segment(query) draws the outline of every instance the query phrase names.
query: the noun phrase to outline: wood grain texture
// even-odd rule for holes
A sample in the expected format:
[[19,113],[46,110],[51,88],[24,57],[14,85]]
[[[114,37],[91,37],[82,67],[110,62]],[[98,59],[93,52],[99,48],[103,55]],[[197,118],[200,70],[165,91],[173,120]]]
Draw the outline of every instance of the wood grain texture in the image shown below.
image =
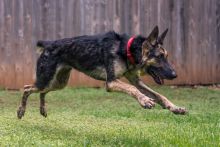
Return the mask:
[[[87,34],[91,35],[94,34],[114,30],[120,33],[127,33],[131,35],[141,34],[147,36],[154,26],[158,25],[161,32],[167,28],[170,28],[165,42],[165,47],[169,53],[169,60],[175,67],[179,77],[173,81],[166,81],[167,84],[201,84],[220,83],[220,0],[151,0],[18,0],[1,0],[0,4],[0,87],[4,87],[10,89],[17,89],[23,87],[23,85],[33,83],[35,79],[35,65],[38,56],[35,51],[35,41],[44,39],[51,40]],[[73,69],[69,83],[70,86],[102,86],[103,82],[96,81]],[[152,84],[153,82],[150,77],[142,77],[145,81]]]

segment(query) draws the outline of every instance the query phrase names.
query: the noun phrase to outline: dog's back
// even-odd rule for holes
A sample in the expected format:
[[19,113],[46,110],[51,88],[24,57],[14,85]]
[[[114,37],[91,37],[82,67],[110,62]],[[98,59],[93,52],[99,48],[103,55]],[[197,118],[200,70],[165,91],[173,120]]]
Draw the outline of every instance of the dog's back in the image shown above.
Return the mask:
[[[82,36],[71,38],[67,38],[59,40],[53,41],[38,41],[36,46],[43,48],[40,56],[37,62],[37,77],[36,86],[41,89],[43,89],[49,85],[51,81],[57,73],[59,69],[67,68],[69,67],[74,68],[96,79],[101,80],[106,80],[106,69],[114,63],[112,62],[118,59],[123,63],[123,58],[120,54],[120,45],[123,41],[124,38],[112,31],[107,33],[91,36]],[[124,66],[126,64],[126,60],[122,65]],[[69,75],[69,72],[65,73]]]

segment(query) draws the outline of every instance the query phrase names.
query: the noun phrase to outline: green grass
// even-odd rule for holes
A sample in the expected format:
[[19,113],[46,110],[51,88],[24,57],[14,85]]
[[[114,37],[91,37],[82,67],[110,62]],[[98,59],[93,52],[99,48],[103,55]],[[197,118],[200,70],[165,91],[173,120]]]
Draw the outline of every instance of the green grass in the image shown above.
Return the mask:
[[78,88],[73,89],[67,88],[61,91],[52,92],[47,95],[48,117],[44,118],[39,113],[39,99],[37,94],[33,94],[29,99],[27,109],[25,116],[22,120],[18,120],[16,116],[16,112],[22,92],[0,91],[0,146],[90,146],[178,146],[186,147],[189,146],[220,146],[220,91],[203,88],[196,89],[182,88],[172,89],[168,87],[152,87],[167,97],[177,105],[184,106],[189,110],[189,114],[184,116],[171,114],[168,110],[164,110],[157,106],[153,109],[149,110],[142,109],[136,101],[128,95],[120,93],[107,93],[104,89]]

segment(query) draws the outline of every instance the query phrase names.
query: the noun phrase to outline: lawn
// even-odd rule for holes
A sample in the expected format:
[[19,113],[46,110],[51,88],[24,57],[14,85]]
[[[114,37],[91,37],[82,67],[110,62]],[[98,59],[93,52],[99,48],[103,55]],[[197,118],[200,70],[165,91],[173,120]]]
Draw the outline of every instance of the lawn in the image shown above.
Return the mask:
[[220,146],[220,90],[213,90],[206,88],[190,89],[192,88],[180,88],[172,89],[169,87],[151,87],[168,97],[177,105],[184,106],[189,110],[189,114],[184,116],[179,115],[175,115],[166,110],[161,109],[158,105],[153,109],[150,110],[141,108],[137,102],[131,97],[125,94],[119,93],[107,93],[104,89],[86,88],[67,88],[63,90],[49,93],[46,98],[47,102],[48,114],[47,118],[42,117],[39,112],[39,99],[37,94],[33,94],[29,99],[26,114],[22,120],[18,120],[16,116],[16,112],[22,92],[0,90],[0,146],[78,146],[154,146],[180,146],[184,147],[191,146]]

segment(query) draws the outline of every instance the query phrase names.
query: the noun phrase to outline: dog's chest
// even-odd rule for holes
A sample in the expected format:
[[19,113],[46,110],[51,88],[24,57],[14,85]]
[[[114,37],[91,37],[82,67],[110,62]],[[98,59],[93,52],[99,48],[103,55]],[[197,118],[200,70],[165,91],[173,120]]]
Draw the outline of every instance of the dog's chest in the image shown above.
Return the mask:
[[116,59],[113,63],[114,73],[117,78],[121,77],[127,70],[127,68],[126,63],[121,59],[120,58]]

